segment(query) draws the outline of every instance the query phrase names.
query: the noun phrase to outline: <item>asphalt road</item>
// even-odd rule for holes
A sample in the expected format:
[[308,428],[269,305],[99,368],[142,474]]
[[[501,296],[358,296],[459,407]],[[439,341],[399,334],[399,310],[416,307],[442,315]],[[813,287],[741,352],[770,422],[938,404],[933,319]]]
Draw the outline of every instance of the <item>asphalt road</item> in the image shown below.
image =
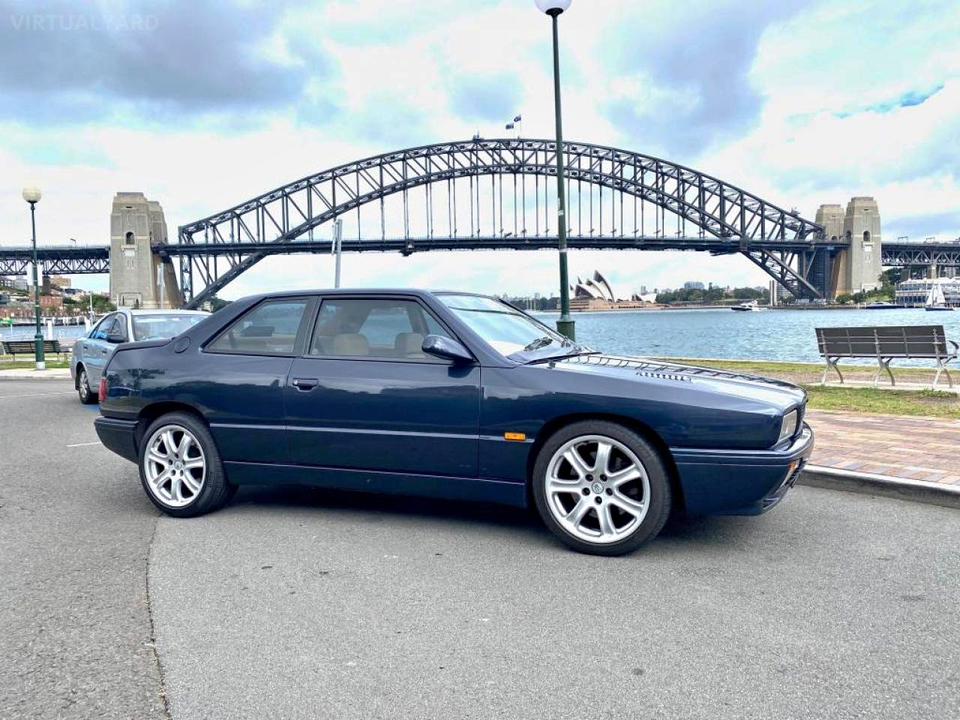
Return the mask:
[[130,480],[132,466],[95,443],[92,421],[97,409],[80,405],[69,381],[0,380],[0,718],[134,718],[146,720],[165,717],[160,691],[160,677],[153,647],[145,579],[148,550],[159,515]]
[[[797,488],[778,510],[758,518],[701,518],[674,522],[654,544],[624,559],[580,556],[562,548],[527,513],[497,508],[295,489],[243,490],[227,509],[195,521],[159,520],[138,486],[135,468],[96,445],[66,447],[94,440],[89,411],[63,392],[64,383],[0,383],[0,717],[163,718],[162,690],[173,718],[772,718],[960,718],[960,512],[940,507],[804,487]],[[150,646],[152,613],[162,677]]]

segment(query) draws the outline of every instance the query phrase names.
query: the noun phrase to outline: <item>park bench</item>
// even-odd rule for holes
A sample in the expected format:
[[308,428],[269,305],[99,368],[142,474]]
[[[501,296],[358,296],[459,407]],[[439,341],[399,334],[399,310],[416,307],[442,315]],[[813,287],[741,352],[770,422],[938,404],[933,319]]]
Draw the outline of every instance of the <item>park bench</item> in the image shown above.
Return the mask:
[[960,347],[955,341],[946,340],[943,325],[923,326],[848,327],[816,328],[819,353],[827,362],[820,385],[825,385],[828,372],[833,367],[843,384],[843,378],[837,363],[842,358],[876,358],[878,365],[873,387],[878,385],[880,373],[885,370],[890,377],[891,385],[895,385],[895,379],[890,368],[890,362],[895,359],[928,359],[936,361],[936,374],[932,386],[936,388],[941,373],[946,373],[950,388],[954,386],[946,364],[957,358]]
[[[0,342],[4,354],[12,355],[15,361],[17,355],[34,355],[35,351],[35,340],[6,340]],[[43,340],[43,349],[45,354],[56,354],[58,359],[69,350],[62,348],[59,339]]]

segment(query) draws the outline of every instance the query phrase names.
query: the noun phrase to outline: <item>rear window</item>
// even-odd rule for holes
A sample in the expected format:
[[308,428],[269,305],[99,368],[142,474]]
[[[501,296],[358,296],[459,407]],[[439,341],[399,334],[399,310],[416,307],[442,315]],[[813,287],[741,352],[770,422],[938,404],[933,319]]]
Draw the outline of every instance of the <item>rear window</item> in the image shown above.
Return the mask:
[[172,338],[192,328],[208,316],[200,314],[159,314],[155,315],[133,315],[133,326],[134,340],[140,341]]

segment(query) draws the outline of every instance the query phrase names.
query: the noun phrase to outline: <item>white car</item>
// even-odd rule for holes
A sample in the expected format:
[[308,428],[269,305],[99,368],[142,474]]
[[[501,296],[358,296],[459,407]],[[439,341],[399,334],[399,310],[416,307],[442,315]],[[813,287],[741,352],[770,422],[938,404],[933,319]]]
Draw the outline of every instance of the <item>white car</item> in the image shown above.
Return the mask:
[[102,370],[120,343],[173,338],[191,328],[211,314],[206,312],[187,310],[134,310],[122,308],[103,317],[86,335],[75,342],[70,362],[70,369],[81,403],[88,404],[97,402],[98,396],[97,389]]

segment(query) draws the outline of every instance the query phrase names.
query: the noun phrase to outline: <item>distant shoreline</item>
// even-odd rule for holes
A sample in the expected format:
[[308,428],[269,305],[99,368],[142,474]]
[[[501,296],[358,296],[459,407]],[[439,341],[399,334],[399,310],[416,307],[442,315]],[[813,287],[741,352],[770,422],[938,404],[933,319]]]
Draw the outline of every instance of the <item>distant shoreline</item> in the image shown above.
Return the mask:
[[[731,304],[717,305],[706,305],[692,304],[690,305],[658,305],[647,307],[580,309],[575,310],[571,309],[571,315],[599,313],[649,312],[677,310],[731,310],[735,305]],[[851,305],[809,305],[784,305],[773,307],[766,305],[759,306],[760,310],[794,310],[798,311],[813,310],[851,310],[866,309]],[[532,312],[547,314],[559,314],[559,310],[533,310]]]

